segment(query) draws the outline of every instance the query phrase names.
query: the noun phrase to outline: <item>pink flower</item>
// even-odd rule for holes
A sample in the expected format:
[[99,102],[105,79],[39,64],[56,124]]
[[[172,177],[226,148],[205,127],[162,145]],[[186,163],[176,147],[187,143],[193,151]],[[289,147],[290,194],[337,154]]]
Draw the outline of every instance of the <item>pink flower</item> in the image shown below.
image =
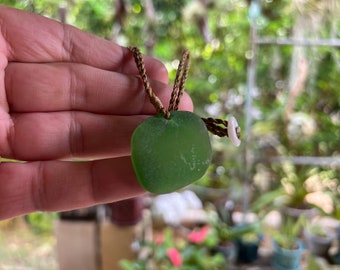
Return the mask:
[[209,232],[210,228],[208,225],[206,225],[199,230],[191,232],[188,236],[188,240],[193,243],[198,244],[202,243],[206,238]]
[[177,249],[175,248],[168,248],[167,251],[167,255],[171,262],[174,267],[181,267],[182,265],[182,260],[181,255]]

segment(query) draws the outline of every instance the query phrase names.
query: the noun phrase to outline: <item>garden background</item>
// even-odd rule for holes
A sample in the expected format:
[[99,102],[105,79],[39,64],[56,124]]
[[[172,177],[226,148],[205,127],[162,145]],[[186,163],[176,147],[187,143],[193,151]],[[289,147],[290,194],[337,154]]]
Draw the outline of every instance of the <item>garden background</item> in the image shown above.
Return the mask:
[[[151,55],[163,61],[169,71],[170,81],[174,80],[176,70],[182,51],[188,49],[191,55],[191,66],[185,90],[191,95],[197,114],[206,117],[226,118],[231,114],[237,118],[242,129],[242,143],[240,148],[236,148],[225,138],[212,137],[214,151],[212,164],[204,177],[195,184],[199,186],[222,189],[227,197],[235,203],[241,212],[251,212],[262,218],[274,208],[279,209],[282,205],[301,206],[313,205],[324,216],[340,219],[340,197],[339,192],[340,170],[340,25],[340,3],[336,0],[313,1],[295,0],[256,0],[252,1],[234,0],[142,0],[90,0],[86,1],[76,0],[63,1],[49,0],[1,0],[3,4],[37,13],[75,26],[124,46],[137,46],[146,54]],[[54,244],[51,221],[56,214],[31,214],[32,223],[39,232],[47,232],[48,241],[39,242],[42,246],[47,243]],[[31,256],[7,254],[10,249],[0,248],[0,265],[10,265],[12,258],[23,266],[35,269],[52,269],[57,266],[34,268],[39,263],[25,260]],[[11,245],[8,241],[11,221],[7,221],[0,226],[6,229],[0,231],[0,246]],[[52,256],[53,249],[48,249],[48,257]]]

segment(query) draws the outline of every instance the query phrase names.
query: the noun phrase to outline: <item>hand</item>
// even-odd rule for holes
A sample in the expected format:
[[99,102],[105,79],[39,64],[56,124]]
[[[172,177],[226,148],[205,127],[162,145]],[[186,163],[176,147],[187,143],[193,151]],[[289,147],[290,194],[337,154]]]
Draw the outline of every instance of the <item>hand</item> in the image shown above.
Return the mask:
[[[137,181],[130,160],[130,138],[137,125],[150,115],[155,114],[154,108],[147,99],[131,53],[125,48],[74,28],[34,14],[0,6],[0,157],[28,161],[21,163],[8,163],[4,162],[0,164],[0,220],[35,211],[61,211],[124,199],[145,193]],[[153,58],[145,57],[145,64],[153,89],[166,106],[169,102],[171,91],[166,70],[163,64]],[[186,94],[181,101],[181,110],[192,110],[192,102]],[[90,159],[93,161],[79,162],[66,161],[73,159]]]

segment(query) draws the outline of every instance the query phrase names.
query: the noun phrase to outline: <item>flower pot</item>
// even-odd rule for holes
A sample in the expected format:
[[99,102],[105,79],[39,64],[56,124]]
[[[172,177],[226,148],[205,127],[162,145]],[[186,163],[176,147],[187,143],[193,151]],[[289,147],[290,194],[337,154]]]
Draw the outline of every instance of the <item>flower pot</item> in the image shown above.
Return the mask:
[[340,241],[340,223],[336,228],[336,237],[339,243]]
[[283,215],[292,217],[293,218],[297,220],[302,215],[309,219],[311,219],[317,215],[318,211],[316,208],[297,208],[286,206],[282,208],[282,211]]
[[[333,259],[332,257],[334,263],[336,264],[340,264],[340,247],[338,247],[338,251],[337,252],[333,257]],[[339,224],[336,228],[336,238],[338,243],[340,243],[340,226]]]
[[277,242],[274,241],[274,250],[273,259],[272,263],[275,270],[300,270],[300,265],[302,253],[303,250],[301,241],[297,241],[296,244],[297,245],[295,249],[286,249],[279,246]]
[[306,244],[309,251],[314,255],[326,258],[328,257],[328,252],[331,246],[334,239],[334,235],[329,231],[326,231],[327,236],[319,236],[312,233],[308,230],[304,230],[304,235],[306,240]]
[[227,262],[229,263],[233,263],[236,261],[237,253],[237,248],[233,242],[226,242],[228,243],[218,245],[216,248],[216,252],[218,252],[223,255]]
[[235,242],[237,249],[237,262],[242,263],[251,263],[255,261],[258,257],[258,249],[262,239],[261,235],[256,237],[258,238],[253,240],[255,241],[246,241],[241,238],[235,240]]

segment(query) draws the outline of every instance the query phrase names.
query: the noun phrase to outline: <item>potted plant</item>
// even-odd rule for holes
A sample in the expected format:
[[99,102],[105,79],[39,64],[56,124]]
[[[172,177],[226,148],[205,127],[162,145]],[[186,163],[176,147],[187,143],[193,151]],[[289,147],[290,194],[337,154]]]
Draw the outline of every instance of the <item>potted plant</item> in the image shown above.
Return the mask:
[[223,170],[221,170],[222,166],[216,166],[215,164],[211,164],[203,177],[188,187],[191,190],[196,193],[196,195],[200,198],[203,203],[214,203],[218,201],[225,200],[228,196],[228,192],[230,185],[229,181],[226,176]]
[[210,215],[209,224],[213,229],[218,239],[216,250],[224,255],[229,262],[241,261],[244,262],[250,262],[257,258],[257,252],[258,246],[260,242],[259,229],[259,223],[254,223],[250,224],[246,223],[234,226],[228,224],[221,216],[216,213],[215,215]]
[[288,162],[282,164],[282,168],[281,183],[285,193],[282,199],[283,204],[282,206],[282,210],[284,214],[294,217],[296,220],[300,215],[304,215],[310,218],[316,215],[317,210],[312,204],[307,201],[307,195],[312,192],[311,187],[307,185],[308,180],[317,173],[314,168],[311,168],[307,166],[297,165]]
[[224,270],[228,262],[222,254],[214,252],[214,247],[216,247],[218,240],[216,233],[210,225],[206,225],[200,228],[195,229],[188,234],[186,238],[189,243],[183,251],[183,259],[185,267],[181,269],[193,269],[202,270],[209,269]]
[[215,218],[210,217],[209,222],[209,224],[212,229],[217,240],[216,244],[214,248],[217,252],[223,255],[229,263],[232,263],[236,261],[237,251],[236,252],[236,247],[233,241],[237,236],[233,230],[232,232],[232,227],[230,226],[222,220],[216,215]]
[[[325,177],[324,181],[328,183],[326,185],[327,187],[325,191],[325,192],[329,197],[331,200],[332,204],[331,211],[327,212],[322,209],[324,214],[338,221],[340,221],[340,195],[339,191],[340,179],[338,176],[340,172],[340,169],[334,169],[326,171],[325,172],[323,176]],[[332,259],[333,263],[340,264],[340,248],[338,248],[338,252],[334,255]],[[337,224],[339,224],[336,228],[335,234],[334,236],[339,244],[340,242],[340,223]]]
[[306,240],[306,244],[309,251],[314,255],[326,258],[328,259],[329,258],[328,253],[329,250],[335,237],[334,233],[330,230],[329,229],[322,226],[318,223],[307,223],[307,224],[304,230],[304,235]]
[[311,218],[317,214],[317,208],[307,200],[308,194],[314,192],[308,182],[311,177],[316,174],[315,169],[304,166],[295,165],[289,162],[284,162],[274,166],[273,169],[280,180],[280,186],[273,190],[265,193],[256,200],[252,206],[252,210],[256,212],[262,212],[265,208],[266,212],[279,208],[284,216],[288,215],[296,219],[300,216],[304,215]]
[[249,224],[251,225],[245,224],[247,225],[240,225],[243,226],[250,226],[248,231],[239,237],[236,238],[235,241],[237,249],[237,262],[240,263],[251,263],[255,261],[258,257],[258,249],[261,243],[263,237],[259,230],[259,226],[253,225],[255,224]]
[[301,241],[298,238],[305,221],[305,217],[301,216],[296,222],[292,217],[286,217],[281,224],[279,231],[273,229],[271,232],[273,240],[274,250],[273,257],[272,261],[274,269],[279,270],[299,270],[300,268],[301,255],[303,250]]
[[236,148],[231,148],[226,152],[225,144],[221,144],[218,139],[214,138],[213,137],[212,144],[214,151],[213,150],[212,162],[204,176],[200,179],[188,187],[190,189],[196,193],[203,203],[221,203],[228,199],[234,200],[239,198],[241,191],[241,187],[239,179],[242,177],[243,165],[238,159],[235,159],[233,154]]

